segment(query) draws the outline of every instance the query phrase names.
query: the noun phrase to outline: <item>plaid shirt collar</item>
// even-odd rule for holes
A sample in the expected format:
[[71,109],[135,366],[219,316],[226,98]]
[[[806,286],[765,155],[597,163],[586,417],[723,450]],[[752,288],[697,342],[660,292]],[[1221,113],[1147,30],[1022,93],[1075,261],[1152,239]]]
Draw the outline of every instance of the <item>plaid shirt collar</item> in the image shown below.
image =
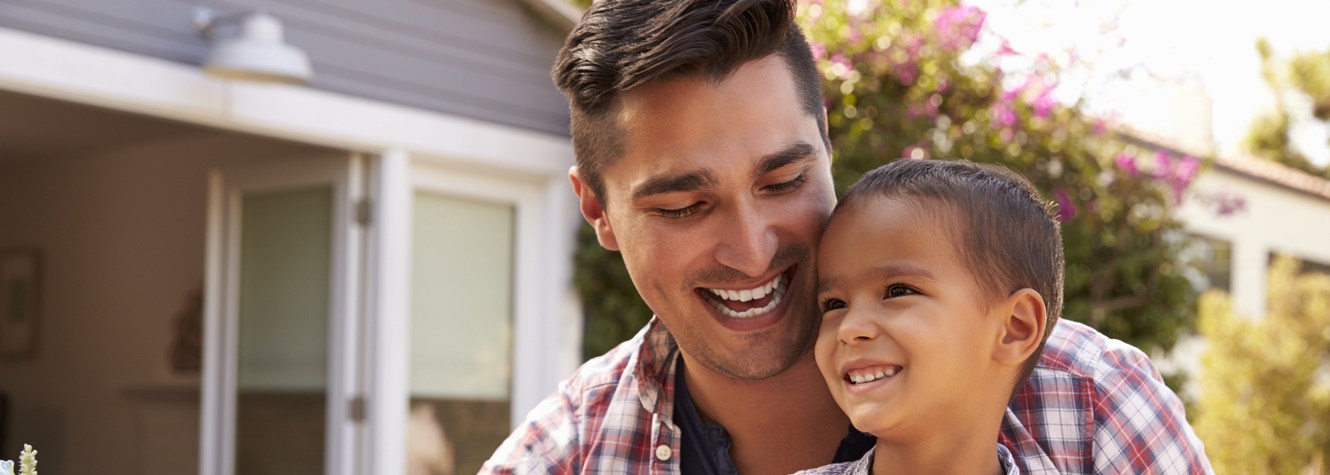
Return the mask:
[[672,420],[674,401],[674,390],[675,372],[678,366],[679,348],[672,334],[659,318],[653,317],[642,333],[642,342],[635,356],[636,361],[630,361],[630,367],[634,368],[634,375],[638,383],[638,393],[643,409],[666,420]]

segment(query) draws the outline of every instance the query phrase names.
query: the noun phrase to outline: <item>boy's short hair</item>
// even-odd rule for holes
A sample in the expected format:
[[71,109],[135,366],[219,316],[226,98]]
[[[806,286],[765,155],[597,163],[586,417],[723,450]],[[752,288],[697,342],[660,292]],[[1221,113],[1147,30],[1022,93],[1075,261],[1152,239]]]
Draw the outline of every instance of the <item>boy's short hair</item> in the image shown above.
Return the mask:
[[568,98],[571,111],[571,134],[578,167],[584,179],[603,204],[605,197],[601,172],[622,153],[621,134],[613,123],[619,96],[638,85],[693,76],[718,82],[751,61],[777,55],[783,58],[792,76],[802,109],[815,119],[825,144],[830,145],[824,123],[824,105],[819,73],[807,41],[795,21],[796,0],[602,0],[592,4],[559,53],[552,71],[554,83]]
[[846,191],[837,206],[839,210],[871,197],[902,198],[919,201],[932,200],[951,205],[953,245],[964,264],[974,272],[975,278],[990,300],[1002,298],[1022,288],[1031,288],[1041,295],[1046,309],[1046,327],[1037,349],[1026,362],[1014,388],[1018,389],[1032,372],[1047,339],[1061,315],[1063,299],[1064,255],[1059,226],[1053,205],[1042,200],[1039,193],[1026,178],[1005,168],[966,161],[916,160],[901,159],[870,171]]

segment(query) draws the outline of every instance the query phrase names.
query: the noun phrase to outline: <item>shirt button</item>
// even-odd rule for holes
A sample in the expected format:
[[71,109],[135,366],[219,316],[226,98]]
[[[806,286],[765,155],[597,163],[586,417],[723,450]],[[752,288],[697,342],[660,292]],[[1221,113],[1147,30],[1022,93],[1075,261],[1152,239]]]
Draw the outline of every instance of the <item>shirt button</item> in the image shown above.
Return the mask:
[[664,461],[668,460],[672,455],[672,449],[667,445],[662,444],[657,447],[655,451],[655,455],[659,460]]

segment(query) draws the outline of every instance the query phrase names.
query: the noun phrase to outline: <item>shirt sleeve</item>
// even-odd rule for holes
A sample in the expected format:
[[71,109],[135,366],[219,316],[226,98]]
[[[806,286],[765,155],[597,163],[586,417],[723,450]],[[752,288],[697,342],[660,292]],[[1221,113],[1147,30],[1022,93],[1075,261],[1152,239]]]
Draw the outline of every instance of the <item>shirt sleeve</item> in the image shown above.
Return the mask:
[[575,398],[569,388],[568,381],[560,382],[559,390],[547,397],[530,412],[527,417],[500,446],[480,470],[479,475],[538,474],[575,474],[581,471],[581,457],[578,435]]
[[1094,405],[1095,430],[1093,443],[1094,467],[1096,475],[1121,474],[1171,474],[1212,475],[1213,471],[1202,444],[1187,421],[1181,401],[1164,383],[1157,369],[1140,350],[1118,340],[1110,340],[1096,369]]

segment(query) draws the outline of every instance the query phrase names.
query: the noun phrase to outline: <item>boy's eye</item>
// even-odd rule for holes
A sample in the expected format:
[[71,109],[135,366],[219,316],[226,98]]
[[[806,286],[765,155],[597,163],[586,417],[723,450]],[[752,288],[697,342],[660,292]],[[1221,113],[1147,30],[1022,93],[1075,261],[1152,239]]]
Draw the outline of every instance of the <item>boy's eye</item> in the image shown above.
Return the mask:
[[834,310],[845,308],[846,306],[845,302],[838,299],[831,298],[827,298],[822,301],[821,306],[822,312],[825,313]]
[[918,293],[916,290],[902,284],[893,284],[888,286],[885,292],[885,299],[895,298]]

